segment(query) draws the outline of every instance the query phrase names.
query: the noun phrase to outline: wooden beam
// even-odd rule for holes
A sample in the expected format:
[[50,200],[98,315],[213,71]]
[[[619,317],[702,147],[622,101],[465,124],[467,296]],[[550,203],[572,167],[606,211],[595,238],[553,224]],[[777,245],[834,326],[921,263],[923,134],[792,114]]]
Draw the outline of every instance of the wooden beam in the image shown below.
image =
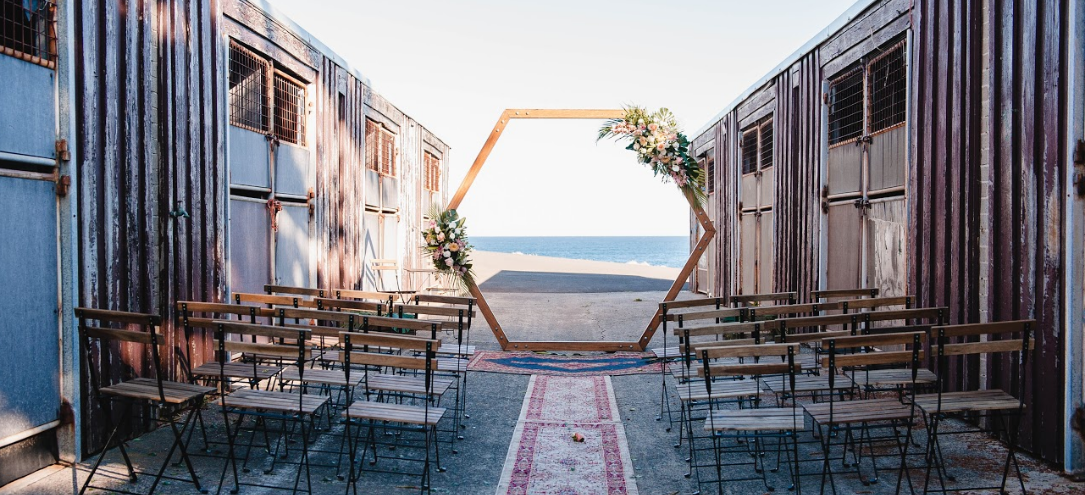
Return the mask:
[[446,207],[446,210],[455,209],[459,206],[467,192],[470,188],[489,155],[505,128],[508,122],[508,109],[501,115],[473,163],[467,174],[461,183],[458,189]]
[[483,294],[476,284],[470,283],[468,286],[470,292],[476,299],[476,304],[478,312],[482,314],[498,342],[501,346],[503,350],[508,350],[508,340],[499,323],[485,299]]
[[511,341],[505,351],[578,351],[601,352],[613,352],[617,351],[636,352],[642,351],[639,342],[605,341]]

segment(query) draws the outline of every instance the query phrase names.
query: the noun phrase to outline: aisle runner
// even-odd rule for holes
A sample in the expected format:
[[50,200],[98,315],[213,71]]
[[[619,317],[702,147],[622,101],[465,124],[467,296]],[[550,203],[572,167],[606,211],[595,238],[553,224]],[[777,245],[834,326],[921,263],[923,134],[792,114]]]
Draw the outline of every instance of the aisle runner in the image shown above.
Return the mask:
[[[497,491],[498,495],[557,494],[581,495],[638,494],[624,430],[620,420],[609,376],[576,377],[533,375],[530,380],[528,390],[506,459]],[[574,442],[574,433],[583,434],[584,442]]]

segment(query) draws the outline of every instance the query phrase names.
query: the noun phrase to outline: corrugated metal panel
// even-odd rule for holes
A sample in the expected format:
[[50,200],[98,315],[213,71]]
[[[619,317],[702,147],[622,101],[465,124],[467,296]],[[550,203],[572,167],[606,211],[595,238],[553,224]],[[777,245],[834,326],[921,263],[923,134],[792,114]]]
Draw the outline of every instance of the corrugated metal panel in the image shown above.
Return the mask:
[[[1060,265],[1063,213],[1059,199],[1063,189],[1066,117],[1065,105],[1067,86],[1064,61],[1066,1],[1017,2],[993,1],[987,14],[994,36],[988,40],[991,69],[991,121],[986,128],[980,120],[983,46],[981,2],[936,2],[919,0],[913,14],[916,34],[913,55],[913,114],[922,125],[912,126],[914,170],[910,183],[917,199],[911,202],[910,284],[922,305],[949,305],[953,322],[978,321],[980,310],[990,310],[990,320],[1034,318],[1038,321],[1037,348],[1024,393],[1028,404],[1019,443],[1045,460],[1062,461],[1064,365],[1061,295],[1063,281]],[[982,224],[979,210],[981,187],[979,148],[984,131],[991,135],[992,210],[987,224]],[[988,386],[1015,390],[1016,370],[996,358],[988,362]],[[956,362],[953,381],[959,386],[978,386],[978,362]],[[990,259],[981,259],[978,247],[979,229],[991,228]],[[978,268],[982,262],[992,263],[991,287],[979,287]],[[979,291],[989,291],[990,308],[980,308]]]
[[0,383],[6,384],[0,398],[0,438],[16,434],[55,420],[60,406],[59,373],[59,342],[55,337],[57,329],[57,255],[56,232],[57,216],[55,186],[53,182],[12,178],[0,176],[0,287],[4,287],[4,296],[0,298],[0,369]]
[[0,84],[4,89],[0,94],[0,115],[4,116],[0,121],[0,151],[15,154],[51,158],[55,156],[56,122],[54,107],[55,70],[8,56],[0,57]]

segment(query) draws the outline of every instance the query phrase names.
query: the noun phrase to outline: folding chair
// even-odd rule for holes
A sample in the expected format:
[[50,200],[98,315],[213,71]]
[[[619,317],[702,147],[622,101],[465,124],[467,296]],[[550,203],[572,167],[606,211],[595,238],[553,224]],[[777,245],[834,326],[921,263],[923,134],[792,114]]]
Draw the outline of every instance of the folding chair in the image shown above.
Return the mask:
[[[229,459],[223,465],[220,483],[222,487],[228,469],[232,467],[235,494],[242,484],[266,488],[288,489],[254,483],[241,483],[238,474],[236,442],[246,415],[262,419],[266,443],[268,442],[266,429],[268,421],[277,419],[282,422],[282,432],[273,449],[270,445],[264,445],[273,459],[265,474],[273,472],[280,456],[280,449],[286,449],[281,458],[289,457],[289,434],[300,429],[302,453],[292,489],[293,494],[298,491],[303,469],[306,477],[306,488],[311,494],[313,486],[309,466],[310,434],[319,411],[328,401],[327,397],[304,393],[304,387],[297,387],[295,392],[243,389],[221,394],[220,399],[228,445]],[[311,354],[305,345],[312,331],[302,328],[286,328],[218,320],[216,324],[217,359],[221,372],[220,383],[226,383],[225,369],[231,352],[253,353],[293,360],[301,376],[304,377],[305,364]],[[255,428],[245,453],[243,469],[247,466],[256,435]],[[245,342],[249,336],[266,338],[272,342]],[[230,413],[239,415],[236,424],[231,428]],[[287,430],[286,423],[291,423],[291,431]]]
[[[713,445],[715,476],[718,492],[722,494],[725,482],[760,480],[769,491],[775,488],[767,480],[764,457],[768,450],[764,444],[765,440],[775,440],[777,444],[777,467],[771,471],[779,469],[781,451],[786,453],[792,484],[789,489],[801,493],[798,477],[798,448],[797,435],[805,429],[803,414],[792,399],[790,407],[758,407],[734,409],[720,407],[710,411],[704,423],[703,429],[710,433]],[[799,347],[794,344],[765,344],[705,348],[700,351],[702,362],[707,364],[701,370],[709,395],[717,383],[712,377],[740,377],[759,386],[763,380],[769,380],[768,375],[779,375],[794,388],[796,375],[800,371],[795,359]],[[752,463],[754,475],[726,479],[724,474],[732,474],[732,469],[723,469]],[[752,461],[727,463],[722,455],[729,450],[738,450],[742,454],[752,457]],[[740,364],[712,364],[713,360],[722,358],[744,359]],[[723,443],[734,439],[737,443],[729,447]],[[705,481],[698,475],[699,484]],[[783,448],[790,441],[790,448]]]
[[[205,395],[214,392],[213,388],[165,380],[158,347],[166,344],[164,336],[155,331],[162,321],[155,315],[82,308],[76,308],[75,313],[79,321],[83,361],[87,367],[91,390],[104,410],[104,429],[109,431],[106,441],[79,493],[83,494],[89,487],[105,455],[111,448],[121,428],[127,426],[135,405],[140,404],[157,409],[156,422],[169,423],[174,439],[147,493],[153,493],[162,479],[192,482],[197,490],[203,490],[188,455],[183,433],[199,410]],[[108,377],[100,375],[95,364],[102,365],[105,357],[110,356],[107,362],[122,362],[111,342],[145,345],[150,348],[151,364],[154,370],[154,378],[134,377],[113,383],[102,381]],[[178,450],[190,476],[189,480],[165,476],[165,470]],[[126,466],[130,482],[137,482],[137,474],[125,447],[126,441],[122,439],[117,444]],[[113,402],[124,402],[123,413],[118,421],[113,422]],[[92,360],[93,341],[98,343],[99,360]],[[104,487],[92,487],[100,490],[115,491]],[[97,321],[97,325],[90,325],[87,321]],[[179,418],[183,418],[179,429],[177,424]],[[133,325],[140,330],[129,330]],[[124,372],[117,375],[129,375]]]
[[[1036,344],[1032,332],[1035,320],[1023,320],[980,324],[970,324],[934,327],[939,375],[937,393],[916,396],[915,402],[924,414],[928,427],[927,468],[923,492],[937,492],[985,490],[998,489],[1000,493],[1005,493],[1011,462],[1015,470],[1022,492],[1027,493],[1016,457],[1016,441],[1022,415],[1025,407],[1023,391],[1029,377],[1029,357]],[[1007,431],[1007,455],[1004,465],[1000,486],[946,488],[946,481],[956,481],[947,471],[940,443],[942,435],[976,432],[984,429],[943,433],[940,428],[943,422],[950,417],[967,414],[986,417],[996,433],[1000,430]],[[1018,367],[1016,389],[1021,397],[1017,398],[1000,389],[993,389],[949,392],[947,380],[950,356],[974,356],[1010,354],[1008,361],[1016,354],[1016,362],[1011,366]],[[950,339],[973,338],[986,335],[986,341],[954,343]],[[930,487],[932,469],[937,472],[940,485],[937,490]]]
[[[217,327],[216,320],[229,319],[255,324],[269,320],[274,314],[272,310],[260,307],[236,304],[212,303],[193,301],[177,301],[176,306],[176,315],[178,326],[183,329],[187,340],[196,330],[208,332],[213,336]],[[215,359],[189,369],[189,382],[194,383],[201,380],[208,385],[216,384],[223,375],[230,381],[220,385],[224,389],[229,389],[229,384],[241,381],[247,382],[250,388],[260,388],[261,382],[267,390],[272,387],[274,378],[283,370],[282,366],[272,366],[260,364],[257,359],[241,359],[220,365]]]
[[[385,394],[386,390],[372,388],[376,374],[366,371],[363,382],[364,398],[351,403],[343,413],[346,421],[350,467],[347,491],[358,494],[357,483],[367,455],[372,447],[372,460],[368,464],[373,467],[380,461],[379,439],[390,438],[396,448],[418,446],[409,443],[412,432],[422,434],[422,459],[411,459],[400,456],[386,458],[391,462],[415,460],[423,464],[420,474],[422,494],[430,492],[431,472],[431,449],[435,458],[438,471],[442,471],[437,440],[437,426],[447,410],[431,405],[434,389],[435,355],[441,344],[438,340],[386,334],[342,332],[341,339],[344,343],[343,362],[348,378],[354,365],[386,369],[415,370],[423,373],[422,388],[412,393],[400,393],[390,397]],[[394,432],[392,436],[377,435],[377,428]],[[361,457],[356,451],[362,442]],[[381,403],[381,399],[395,400]],[[364,443],[361,438],[364,430],[365,436]],[[395,376],[386,372],[383,376]]]
[[[805,411],[812,420],[822,445],[822,493],[827,482],[836,494],[835,479],[831,464],[832,438],[842,438],[842,451],[840,459],[844,467],[853,467],[864,486],[878,481],[877,457],[882,456],[874,451],[874,441],[894,441],[899,455],[897,490],[898,494],[905,477],[909,478],[908,486],[911,491],[910,473],[907,466],[907,454],[912,441],[912,431],[917,408],[914,404],[915,390],[915,378],[918,372],[926,338],[925,332],[908,332],[895,334],[831,338],[824,341],[829,350],[822,364],[827,370],[830,388],[834,387],[836,378],[843,370],[875,365],[909,363],[912,371],[912,381],[903,400],[896,398],[883,398],[843,401],[835,399],[837,394],[828,394],[829,402],[802,405]],[[874,475],[869,478],[864,477],[861,468],[864,443],[867,447]],[[911,346],[903,351],[876,351],[879,346]],[[872,432],[873,426],[882,425],[887,431],[887,436],[875,437]],[[849,466],[846,455],[850,449],[854,461]],[[857,349],[861,352],[841,353],[845,349]],[[901,437],[899,429],[906,426],[906,434]]]

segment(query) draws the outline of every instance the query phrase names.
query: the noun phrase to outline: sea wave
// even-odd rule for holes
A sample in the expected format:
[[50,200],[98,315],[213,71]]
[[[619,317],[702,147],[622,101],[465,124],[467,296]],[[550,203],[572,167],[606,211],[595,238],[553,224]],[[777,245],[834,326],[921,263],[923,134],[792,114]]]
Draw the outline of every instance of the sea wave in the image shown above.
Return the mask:
[[641,261],[631,260],[626,262],[626,264],[651,267],[652,266],[649,262]]

